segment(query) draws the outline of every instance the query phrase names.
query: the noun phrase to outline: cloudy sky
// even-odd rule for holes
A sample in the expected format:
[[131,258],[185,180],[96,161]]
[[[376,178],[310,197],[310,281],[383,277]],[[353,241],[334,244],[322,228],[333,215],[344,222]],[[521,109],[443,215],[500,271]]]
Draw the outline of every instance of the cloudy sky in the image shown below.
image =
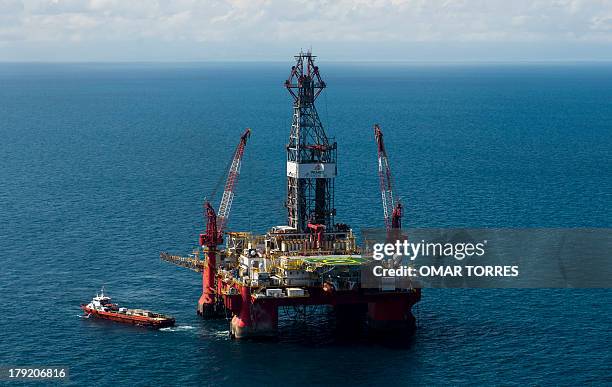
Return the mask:
[[207,60],[285,60],[301,48],[312,47],[317,54],[326,56],[326,60],[376,60],[447,61],[612,60],[612,1],[550,0],[546,1],[526,0],[285,0],[148,0],[0,0],[0,61],[182,61]]

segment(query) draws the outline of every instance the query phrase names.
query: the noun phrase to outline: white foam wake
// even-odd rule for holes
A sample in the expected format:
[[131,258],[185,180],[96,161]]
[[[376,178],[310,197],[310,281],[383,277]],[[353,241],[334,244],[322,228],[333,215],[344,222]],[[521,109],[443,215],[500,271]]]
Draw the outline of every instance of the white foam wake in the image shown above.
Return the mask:
[[160,328],[160,331],[170,332],[183,331],[195,329],[195,327],[188,325],[178,325],[180,326]]

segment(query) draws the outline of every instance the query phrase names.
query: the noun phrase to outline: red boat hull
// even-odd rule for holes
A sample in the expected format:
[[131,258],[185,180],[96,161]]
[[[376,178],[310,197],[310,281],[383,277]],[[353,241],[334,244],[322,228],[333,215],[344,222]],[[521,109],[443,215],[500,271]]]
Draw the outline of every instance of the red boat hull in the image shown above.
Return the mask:
[[170,327],[175,325],[175,318],[169,318],[156,319],[145,316],[133,315],[128,315],[120,313],[114,311],[106,312],[90,308],[83,304],[81,305],[81,309],[90,316],[98,318],[110,320],[112,321],[157,329],[165,327]]

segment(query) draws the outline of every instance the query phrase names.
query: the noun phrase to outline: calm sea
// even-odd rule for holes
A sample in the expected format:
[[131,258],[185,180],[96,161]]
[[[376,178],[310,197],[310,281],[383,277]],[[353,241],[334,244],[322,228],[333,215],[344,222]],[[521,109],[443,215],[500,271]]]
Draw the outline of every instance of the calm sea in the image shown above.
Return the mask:
[[[292,62],[283,63],[191,64],[1,64],[0,73],[0,365],[69,366],[72,383],[104,385],[202,384],[251,385],[346,384],[364,385],[463,384],[611,384],[612,292],[608,290],[426,290],[416,312],[420,326],[409,348],[399,349],[362,340],[337,339],[325,314],[314,311],[308,325],[283,318],[280,340],[272,343],[230,341],[227,321],[201,321],[194,312],[202,281],[198,274],[159,261],[159,251],[189,253],[203,227],[202,200],[216,186],[242,130],[249,125],[252,129],[230,222],[232,229],[260,231],[285,221],[285,148],[291,120],[291,99],[283,86]],[[384,131],[395,179],[406,209],[405,226],[530,227],[612,227],[612,69],[609,64],[449,65],[345,64],[320,62],[321,72],[329,87],[318,99],[318,110],[329,134],[339,142],[339,176],[336,183],[337,219],[357,229],[382,225],[372,124],[379,123]],[[79,304],[89,300],[102,285],[118,302],[174,314],[178,327],[159,332],[79,318]]]

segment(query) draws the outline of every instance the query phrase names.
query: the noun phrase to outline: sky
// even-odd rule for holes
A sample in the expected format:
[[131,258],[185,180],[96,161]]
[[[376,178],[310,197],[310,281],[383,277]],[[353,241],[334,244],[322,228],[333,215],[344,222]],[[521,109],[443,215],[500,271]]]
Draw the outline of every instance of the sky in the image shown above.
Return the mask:
[[612,0],[547,0],[335,0],[147,0],[0,0],[0,61],[39,61],[52,62],[75,61],[250,61],[285,61],[301,49],[312,48],[314,53],[331,61],[571,61],[612,60]]

